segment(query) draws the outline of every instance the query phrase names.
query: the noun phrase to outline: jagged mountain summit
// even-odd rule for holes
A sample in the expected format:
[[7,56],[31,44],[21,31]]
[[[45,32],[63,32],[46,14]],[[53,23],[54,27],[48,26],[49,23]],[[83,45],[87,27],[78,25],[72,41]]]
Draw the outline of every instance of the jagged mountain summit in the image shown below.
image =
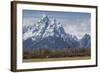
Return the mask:
[[89,48],[91,48],[91,38],[89,34],[85,34],[80,41],[80,47]]
[[[23,48],[26,48],[23,50],[25,50],[29,49],[27,50],[42,49],[44,48],[49,49],[56,49],[71,48],[87,48],[87,47],[89,48],[91,43],[90,42],[90,35],[86,34],[88,35],[85,35],[80,41],[76,36],[69,34],[71,33],[66,33],[61,23],[59,21],[58,23],[56,19],[54,19],[50,20],[48,16],[46,15],[44,15],[37,23],[29,26],[23,27]],[[88,42],[88,45],[84,44]],[[87,41],[84,41],[85,40]]]

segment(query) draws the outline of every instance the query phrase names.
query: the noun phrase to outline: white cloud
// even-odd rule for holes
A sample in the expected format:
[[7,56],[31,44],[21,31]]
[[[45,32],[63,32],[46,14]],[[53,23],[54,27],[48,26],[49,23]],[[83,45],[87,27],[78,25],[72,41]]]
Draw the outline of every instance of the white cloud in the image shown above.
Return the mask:
[[26,25],[27,26],[28,25],[32,25],[38,22],[39,18],[29,17],[25,17],[27,18],[23,18],[23,26]]
[[65,25],[64,28],[66,33],[69,33],[78,37],[79,38],[81,38],[83,36],[85,36],[83,35],[87,33],[90,34],[91,32],[90,27],[91,29],[90,24],[80,23],[78,24],[71,25],[69,24]]

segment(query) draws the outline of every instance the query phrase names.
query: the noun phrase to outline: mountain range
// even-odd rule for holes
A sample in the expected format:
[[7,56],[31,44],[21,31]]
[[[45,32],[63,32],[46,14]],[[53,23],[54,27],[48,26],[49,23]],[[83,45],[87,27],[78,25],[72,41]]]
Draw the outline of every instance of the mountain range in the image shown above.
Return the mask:
[[69,34],[71,33],[66,33],[61,23],[59,21],[58,23],[56,19],[54,19],[50,20],[48,16],[47,15],[43,16],[36,24],[31,25],[23,26],[23,46],[24,50],[28,50],[30,51],[36,49],[44,49],[42,48],[51,49],[56,49],[71,48],[91,48],[91,37],[90,35],[86,33],[81,39],[78,39],[77,36],[73,35]]

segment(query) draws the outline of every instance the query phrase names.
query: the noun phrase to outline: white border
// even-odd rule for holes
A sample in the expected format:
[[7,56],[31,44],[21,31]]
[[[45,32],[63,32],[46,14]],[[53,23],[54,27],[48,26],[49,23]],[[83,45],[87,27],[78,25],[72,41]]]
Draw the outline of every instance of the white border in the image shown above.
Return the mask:
[[[95,57],[96,59],[96,46],[95,42],[96,44],[95,38],[96,38],[95,34],[96,36],[95,30],[96,26],[95,22],[96,24],[95,16],[96,10],[92,8],[88,8],[72,7],[67,7],[55,6],[51,6],[47,5],[49,6],[44,5],[46,6],[42,5],[35,5],[21,4],[17,4],[17,69],[30,69],[35,68],[33,69],[38,68],[43,68],[58,67],[75,66],[90,65],[94,65],[96,64],[95,60],[96,62]],[[75,12],[84,12],[88,13],[87,12],[91,13],[91,22],[92,20],[91,25],[91,38],[92,36],[91,41],[91,60],[80,60],[74,61],[76,60],[72,61],[62,61],[58,62],[60,61],[53,62],[55,61],[51,62],[39,62],[27,63],[23,63],[22,60],[22,50],[23,52],[22,45],[22,11],[23,9],[32,10],[43,10],[56,11],[60,11]]]

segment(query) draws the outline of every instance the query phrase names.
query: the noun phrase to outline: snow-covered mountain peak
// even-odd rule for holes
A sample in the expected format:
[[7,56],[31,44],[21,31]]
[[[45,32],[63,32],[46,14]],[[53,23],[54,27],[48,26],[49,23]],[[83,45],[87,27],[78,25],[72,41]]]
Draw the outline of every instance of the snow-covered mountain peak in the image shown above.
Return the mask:
[[45,14],[44,13],[40,21],[42,23],[46,23],[46,25],[49,21],[49,17]]
[[[75,36],[69,33],[66,33],[64,29],[63,24],[58,21],[56,21],[58,20],[54,18],[52,19],[48,17],[50,16],[44,15],[43,16],[39,21],[38,23],[38,20],[36,24],[35,22],[31,27],[30,25],[24,28],[23,26],[23,30],[25,30],[23,33],[23,37],[24,47],[27,48],[33,48],[31,49],[36,48],[55,48],[53,49],[58,48],[84,48],[84,45],[88,47],[85,48],[90,47],[91,43],[90,42],[90,35],[87,34],[86,33],[80,41],[77,37],[78,36]],[[88,42],[88,45],[84,44],[87,42]],[[82,46],[79,45],[81,44]]]
[[43,14],[42,17],[43,18],[47,17],[47,15],[45,14]]

